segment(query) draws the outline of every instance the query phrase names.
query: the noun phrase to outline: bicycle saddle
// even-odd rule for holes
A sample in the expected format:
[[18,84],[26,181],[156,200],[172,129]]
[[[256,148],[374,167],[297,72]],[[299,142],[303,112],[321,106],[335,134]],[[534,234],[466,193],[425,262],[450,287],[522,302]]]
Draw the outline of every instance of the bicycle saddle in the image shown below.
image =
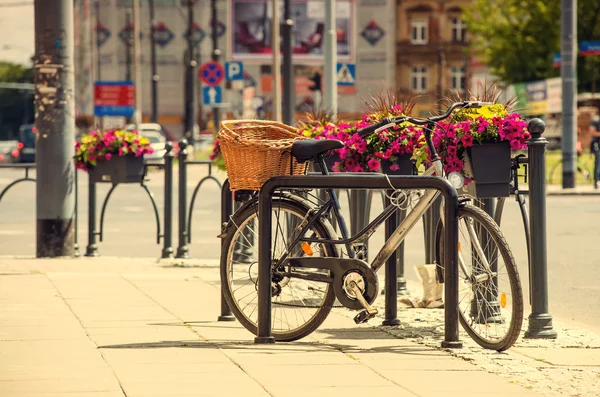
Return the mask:
[[326,153],[331,150],[339,149],[344,147],[344,142],[337,140],[312,140],[298,140],[293,143],[291,150],[291,154],[296,158],[299,163],[303,163]]

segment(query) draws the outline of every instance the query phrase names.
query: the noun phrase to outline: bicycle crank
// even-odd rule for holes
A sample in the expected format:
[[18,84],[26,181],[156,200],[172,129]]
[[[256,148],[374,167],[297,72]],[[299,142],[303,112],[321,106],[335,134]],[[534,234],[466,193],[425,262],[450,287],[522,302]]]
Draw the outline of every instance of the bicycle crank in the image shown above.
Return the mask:
[[[375,272],[371,269],[367,263],[361,260],[348,258],[316,257],[295,257],[290,259],[286,266],[290,266],[292,270],[288,273],[283,273],[291,278],[298,277],[308,279],[316,278],[318,273],[321,282],[325,281],[324,278],[328,278],[327,282],[331,283],[336,297],[341,304],[347,308],[353,310],[366,310],[367,314],[360,314],[371,319],[378,311],[370,306],[376,299],[378,292],[378,278]],[[330,272],[328,276],[318,272],[311,278],[307,272],[302,273],[298,270],[305,268],[317,269]]]

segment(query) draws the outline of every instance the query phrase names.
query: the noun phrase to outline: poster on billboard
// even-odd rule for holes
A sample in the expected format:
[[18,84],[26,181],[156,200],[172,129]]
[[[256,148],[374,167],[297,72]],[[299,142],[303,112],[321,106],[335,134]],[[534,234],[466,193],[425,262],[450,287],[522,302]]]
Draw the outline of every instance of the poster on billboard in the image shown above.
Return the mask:
[[559,77],[555,78],[551,78],[546,80],[547,92],[547,113],[551,114],[562,113],[562,79]]
[[[231,43],[232,59],[245,61],[252,60],[266,60],[272,58],[272,40],[271,36],[272,10],[272,2],[268,0],[231,0]],[[291,13],[294,19],[292,38],[292,49],[295,60],[322,60],[324,48],[325,24],[324,1],[291,0]],[[351,26],[352,2],[348,0],[338,0],[336,4],[336,31],[338,60],[349,60],[351,56],[352,42]],[[284,21],[282,16],[280,31],[282,31]],[[282,9],[279,15],[283,15]]]

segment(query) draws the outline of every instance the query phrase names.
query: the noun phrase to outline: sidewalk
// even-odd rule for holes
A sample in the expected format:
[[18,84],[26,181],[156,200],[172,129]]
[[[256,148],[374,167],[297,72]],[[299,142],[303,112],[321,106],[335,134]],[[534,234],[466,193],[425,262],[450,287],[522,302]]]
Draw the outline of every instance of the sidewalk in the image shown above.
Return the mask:
[[547,195],[600,195],[600,189],[594,189],[593,184],[589,183],[584,184],[578,184],[575,188],[571,188],[563,189],[561,185],[557,185],[555,184],[551,185],[547,185],[546,192],[547,190]]
[[336,309],[318,331],[298,342],[255,346],[252,335],[235,322],[218,322],[220,297],[217,261],[187,261],[121,258],[88,258],[45,260],[3,257],[0,261],[0,395],[8,397],[57,396],[97,397],[128,396],[286,396],[395,396],[509,396],[570,395],[591,396],[600,394],[600,337],[581,330],[559,329],[558,341],[519,341],[518,345],[504,353],[482,350],[461,333],[465,348],[451,351],[440,349],[443,311],[435,309],[403,309],[398,313],[403,325],[396,327],[380,327],[381,318],[371,320],[370,325],[356,326],[352,320],[353,312]]

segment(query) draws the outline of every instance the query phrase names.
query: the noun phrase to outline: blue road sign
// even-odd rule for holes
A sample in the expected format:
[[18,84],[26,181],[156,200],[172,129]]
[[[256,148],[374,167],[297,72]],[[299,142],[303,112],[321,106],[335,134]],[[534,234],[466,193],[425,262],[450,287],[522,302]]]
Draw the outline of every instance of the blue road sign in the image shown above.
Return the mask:
[[222,86],[203,86],[202,89],[203,104],[208,105],[216,105],[222,103]]
[[345,86],[354,86],[356,82],[356,65],[347,63],[337,63],[336,72],[337,70],[337,84]]
[[583,41],[579,43],[580,53],[582,55],[600,55],[600,41]]
[[244,80],[243,66],[242,62],[226,62],[225,64],[226,78],[227,81]]
[[[194,23],[192,27],[192,41],[194,45],[198,45],[202,42],[206,35],[204,31],[198,24]],[[187,28],[183,36],[187,41],[188,37],[188,33]]]

